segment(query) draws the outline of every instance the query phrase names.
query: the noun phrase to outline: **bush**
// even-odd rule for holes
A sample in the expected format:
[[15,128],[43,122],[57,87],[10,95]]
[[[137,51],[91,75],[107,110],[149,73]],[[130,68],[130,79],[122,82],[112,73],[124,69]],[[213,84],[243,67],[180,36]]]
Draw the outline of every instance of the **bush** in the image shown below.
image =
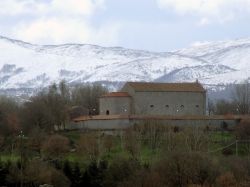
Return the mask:
[[222,154],[225,156],[233,155],[234,153],[232,149],[228,148],[224,148],[222,151]]
[[218,167],[208,156],[198,153],[190,152],[192,153],[177,152],[168,154],[168,158],[159,162],[154,169],[159,174],[162,181],[165,186],[186,186],[189,184],[205,185],[206,184],[213,184],[218,173]]
[[69,146],[69,142],[68,138],[65,137],[60,135],[52,135],[46,140],[42,146],[42,152],[45,153],[46,156],[50,158],[51,157],[59,157],[68,152],[70,148]]
[[105,173],[104,187],[105,186],[110,187],[114,187],[126,181],[137,172],[140,168],[140,164],[138,161],[124,158],[122,157],[117,157],[119,158],[115,158],[108,169]]
[[235,130],[236,136],[238,139],[246,139],[244,140],[250,139],[250,120],[243,120],[236,126]]
[[227,172],[219,176],[216,180],[216,182],[219,186],[224,187],[233,187],[237,186],[237,182],[234,176],[231,172]]
[[70,182],[68,178],[60,171],[56,169],[41,161],[37,160],[32,160],[27,166],[24,171],[25,176],[25,180],[27,183],[36,184],[34,185],[49,184],[55,186],[65,187],[69,187],[70,186]]

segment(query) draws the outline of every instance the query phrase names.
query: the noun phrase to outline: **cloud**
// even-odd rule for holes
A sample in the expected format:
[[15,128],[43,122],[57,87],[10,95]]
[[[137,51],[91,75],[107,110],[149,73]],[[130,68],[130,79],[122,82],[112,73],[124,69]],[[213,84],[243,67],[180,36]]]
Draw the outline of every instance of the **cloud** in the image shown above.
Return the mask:
[[33,43],[46,44],[73,43],[71,42],[86,43],[90,43],[112,45],[116,45],[117,41],[119,26],[118,24],[107,23],[103,23],[99,25],[95,25],[91,24],[91,19],[97,11],[105,10],[105,0],[0,0],[0,16],[11,17],[17,20],[15,26],[11,28],[11,36],[20,39]]
[[220,23],[226,22],[235,18],[242,15],[243,12],[248,13],[250,12],[250,0],[157,0],[157,2],[160,8],[165,9],[169,9],[171,8],[176,12],[181,15],[197,15],[201,17],[200,22],[201,25],[210,24],[208,23],[215,22],[222,22]]
[[28,24],[19,25],[13,32],[16,33],[16,36],[23,39],[27,41],[45,44],[49,44],[53,41],[54,44],[69,43],[75,43],[79,42],[86,43],[90,43],[112,45],[116,44],[117,40],[117,34],[119,29],[119,25],[115,24],[109,25],[109,24],[101,26],[101,28],[94,28],[85,21],[80,19],[58,18],[51,18],[49,19],[40,19]]
[[7,15],[12,16],[25,13],[33,12],[35,11],[34,9],[30,9],[30,5],[32,5],[33,1],[27,0],[28,1],[7,0],[3,0],[1,1],[0,2],[0,7],[1,7],[0,11],[0,15]]
[[104,7],[104,0],[52,0],[48,1],[40,0],[1,0],[0,3],[0,14],[8,16],[9,15],[31,14],[54,14],[58,13],[67,15],[72,14],[77,15],[90,15],[97,9],[101,7]]
[[93,13],[96,9],[104,6],[104,0],[53,0],[51,3],[51,11],[60,11],[61,13],[74,14],[85,14],[89,15]]

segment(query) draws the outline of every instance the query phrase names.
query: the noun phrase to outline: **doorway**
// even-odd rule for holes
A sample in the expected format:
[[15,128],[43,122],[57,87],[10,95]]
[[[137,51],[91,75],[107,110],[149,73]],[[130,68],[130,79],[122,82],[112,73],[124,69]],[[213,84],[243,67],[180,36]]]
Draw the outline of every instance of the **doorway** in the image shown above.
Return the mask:
[[109,115],[110,113],[108,109],[106,112],[106,115]]

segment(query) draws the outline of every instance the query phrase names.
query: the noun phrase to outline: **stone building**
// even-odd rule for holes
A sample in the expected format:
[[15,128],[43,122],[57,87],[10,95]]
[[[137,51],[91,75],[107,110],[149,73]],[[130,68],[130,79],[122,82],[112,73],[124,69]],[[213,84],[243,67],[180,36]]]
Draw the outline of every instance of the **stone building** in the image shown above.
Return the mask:
[[102,96],[99,100],[100,112],[101,115],[119,115],[121,114],[128,115],[132,113],[131,109],[132,107],[132,99],[130,95],[126,92],[112,92]]
[[100,99],[100,115],[128,115],[132,114],[139,115],[169,115],[173,116],[182,115],[205,115],[206,107],[206,91],[199,82],[191,83],[157,83],[135,82],[127,82],[121,90],[121,92],[113,92],[103,96]]

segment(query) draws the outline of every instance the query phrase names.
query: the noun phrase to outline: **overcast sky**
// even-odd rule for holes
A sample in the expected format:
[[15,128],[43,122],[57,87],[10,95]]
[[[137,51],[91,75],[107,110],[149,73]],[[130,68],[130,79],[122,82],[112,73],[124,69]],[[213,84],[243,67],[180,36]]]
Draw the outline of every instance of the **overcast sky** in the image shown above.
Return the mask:
[[226,40],[249,37],[250,33],[250,0],[0,0],[0,35],[23,40],[29,42],[41,44],[83,43],[95,44],[105,46],[119,46],[137,49],[144,49],[154,51],[169,51],[181,48],[187,47],[194,43],[199,42]]

